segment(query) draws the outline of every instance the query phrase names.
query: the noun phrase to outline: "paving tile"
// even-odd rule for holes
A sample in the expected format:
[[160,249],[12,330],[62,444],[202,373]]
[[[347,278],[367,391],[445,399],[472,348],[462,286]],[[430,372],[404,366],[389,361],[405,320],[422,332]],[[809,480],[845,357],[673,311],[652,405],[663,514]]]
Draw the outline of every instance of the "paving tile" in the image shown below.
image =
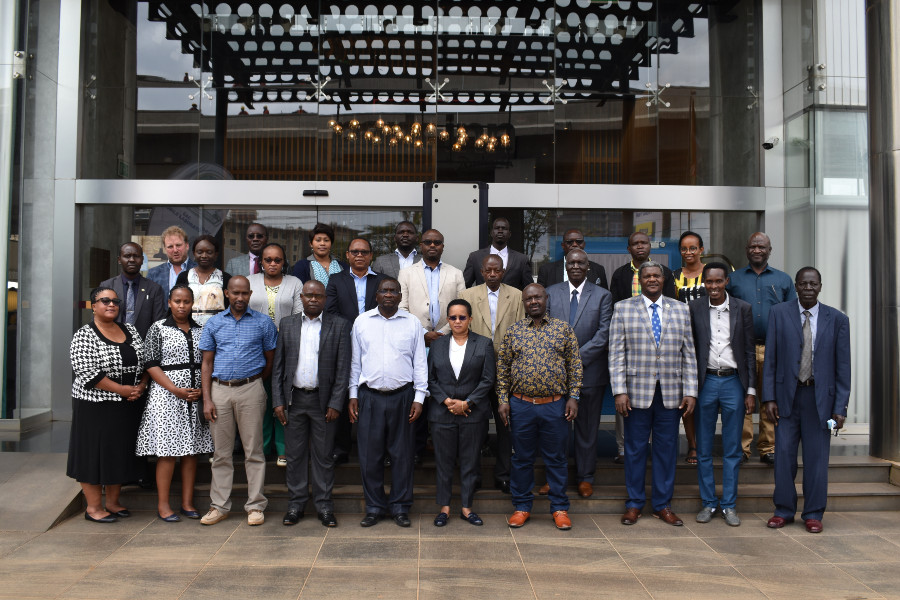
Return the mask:
[[110,563],[140,563],[148,565],[159,565],[163,566],[178,565],[194,566],[201,567],[208,562],[223,544],[223,540],[210,540],[188,534],[168,535],[140,535],[136,536],[109,556],[105,562]]
[[420,516],[420,534],[423,539],[448,539],[452,538],[467,539],[473,539],[503,537],[511,538],[511,530],[507,523],[508,514],[479,514],[485,524],[481,526],[474,526],[460,519],[457,513],[451,513],[448,524],[443,527],[435,527],[432,522],[437,512],[432,515],[426,514]]
[[730,600],[763,599],[767,597],[749,581],[733,568],[726,566],[695,566],[654,568],[634,567],[634,573],[655,600],[683,600],[684,598],[718,600],[726,597]]
[[38,536],[19,547],[6,557],[10,559],[18,559],[44,562],[91,566],[100,563],[134,536],[126,534],[118,534],[114,533],[87,535],[69,532],[56,532],[52,531]]
[[[29,559],[13,559],[5,558],[0,561],[0,590],[9,597],[22,598],[40,596],[56,596],[62,593],[91,570],[90,563],[81,562],[53,561],[48,562]],[[74,547],[69,550],[75,552]]]
[[745,564],[772,565],[825,562],[822,558],[789,536],[777,535],[768,538],[740,537],[727,538],[723,537],[707,538],[703,540],[717,553],[731,564],[736,566]]
[[[251,526],[246,523],[246,514],[242,513],[235,520],[237,526],[233,533],[233,537],[244,538],[285,537],[305,537],[322,539],[329,530],[320,523],[313,515],[311,519],[308,515],[297,524],[292,526],[283,526],[283,513],[266,513],[266,521],[263,525]],[[347,523],[339,522],[339,528],[347,525]],[[218,523],[211,527],[218,527]]]
[[493,564],[501,569],[510,565],[521,566],[522,562],[518,555],[516,545],[512,538],[502,538],[498,540],[478,540],[454,539],[449,541],[445,540],[421,540],[419,548],[419,567],[439,568],[449,568],[454,571],[454,565],[464,564],[481,565]]
[[692,513],[684,517],[685,527],[698,537],[702,538],[719,537],[755,537],[772,536],[774,531],[766,526],[766,522],[752,513],[740,514],[741,525],[737,527],[731,527],[717,514],[710,523],[702,524],[695,521],[696,514]]
[[[691,530],[683,526],[672,526],[654,517],[651,512],[645,512],[635,525],[628,526],[621,524],[621,514],[611,515],[593,515],[592,519],[606,538],[610,539],[677,538],[690,538],[694,536]],[[685,515],[678,515],[684,519]]]
[[739,566],[735,568],[772,600],[792,600],[813,598],[817,600],[882,598],[881,594],[867,587],[834,565],[822,564],[755,565],[749,566]]
[[[900,534],[900,520],[896,511],[873,511],[871,512],[846,512],[836,513],[841,517],[850,521],[858,527],[882,533],[896,533]],[[822,523],[826,526],[825,531],[828,531],[828,521],[831,517],[831,513],[826,513]]]
[[889,598],[900,598],[900,562],[871,561],[863,563],[857,562],[846,564],[836,563],[835,565],[847,574],[873,590],[884,595]]
[[135,600],[173,599],[178,597],[188,586],[202,567],[201,565],[192,566],[182,563],[175,563],[164,565],[155,564],[151,562],[139,565],[125,565],[112,561],[107,561],[92,570],[65,592],[65,598]]
[[613,547],[617,550],[628,565],[632,567],[641,567],[692,566],[697,564],[718,565],[723,565],[727,564],[725,559],[717,554],[701,540],[692,537],[680,539],[649,539],[627,540],[611,540]]
[[418,575],[415,561],[394,564],[391,568],[367,566],[353,567],[321,567],[317,564],[312,570],[299,598],[315,600],[334,598],[344,600],[352,598],[361,598],[382,600],[415,600],[417,596]]
[[524,542],[517,542],[516,546],[528,572],[534,567],[552,566],[561,573],[577,568],[587,572],[594,570],[606,572],[617,570],[628,570],[623,559],[609,541],[604,539],[546,540],[531,539]]
[[371,538],[362,540],[332,539],[328,536],[323,544],[316,561],[316,567],[334,567],[338,566],[351,567],[365,567],[380,566],[386,571],[391,571],[401,565],[411,564],[415,567],[419,553],[419,539]]
[[[423,567],[419,569],[419,599],[443,599],[452,600],[463,598],[474,600],[487,600],[498,599],[521,600],[535,597],[523,566],[505,565],[498,567],[460,566],[449,568]],[[476,565],[480,563],[468,563]]]
[[29,532],[19,531],[0,531],[0,557],[7,555],[20,546],[40,534],[33,531]]
[[233,537],[224,543],[211,559],[209,564],[218,566],[229,565],[242,567],[255,565],[268,566],[279,566],[295,568],[311,567],[321,546],[322,541],[303,537],[280,537],[269,536],[256,538],[243,538]]
[[211,526],[202,525],[199,520],[189,519],[182,516],[182,521],[174,523],[168,523],[156,518],[151,520],[144,529],[140,531],[140,535],[191,535],[208,539],[219,538],[226,539],[232,535],[241,524],[243,520],[243,514],[236,515],[232,514],[227,519]]
[[527,567],[527,572],[537,599],[573,599],[577,600],[603,598],[636,600],[651,597],[635,575],[624,566],[620,569],[599,571],[587,566],[578,566],[574,567],[552,565],[548,566]]
[[[866,523],[865,519],[838,513],[826,513],[823,519],[823,531],[816,535],[817,537],[851,535],[856,535],[868,533],[895,533],[900,535],[900,528],[894,527],[881,527],[873,522]],[[805,528],[805,524],[798,516],[794,523],[779,530],[786,535],[794,537],[804,538],[810,535]]]
[[220,600],[224,598],[264,598],[268,600],[292,600],[298,597],[309,573],[309,567],[297,564],[288,569],[281,566],[208,566],[204,568],[181,597],[192,600]]
[[[572,529],[565,531],[556,529],[552,515],[544,512],[538,513],[533,512],[528,522],[522,528],[512,529],[512,533],[516,540],[525,540],[533,538],[575,539],[580,538],[604,538],[603,534],[589,514],[569,513],[569,517],[572,522]],[[505,520],[510,515],[504,515]]]
[[835,563],[852,562],[882,561],[897,558],[900,553],[900,548],[895,544],[874,534],[864,535],[849,535],[826,537],[822,537],[818,534],[807,534],[806,536],[793,538],[827,561]]
[[[361,513],[338,514],[339,526],[335,528],[329,528],[328,538],[341,538],[359,540],[359,539],[388,538],[418,539],[421,519],[427,520],[420,526],[434,529],[431,518],[426,515],[410,514],[411,526],[408,528],[398,527],[388,516],[372,527],[361,527],[359,523],[365,515]],[[314,521],[320,529],[326,529],[316,521]]]

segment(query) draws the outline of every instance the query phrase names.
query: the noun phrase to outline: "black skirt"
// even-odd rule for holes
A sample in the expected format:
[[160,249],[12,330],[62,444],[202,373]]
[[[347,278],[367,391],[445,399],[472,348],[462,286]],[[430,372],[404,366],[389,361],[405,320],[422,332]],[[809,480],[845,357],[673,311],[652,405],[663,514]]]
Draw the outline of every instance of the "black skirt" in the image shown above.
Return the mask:
[[132,402],[124,401],[89,402],[75,399],[73,403],[73,415],[68,456],[67,475],[82,483],[105,485],[114,485],[136,481],[142,474],[141,464],[135,454],[137,431]]

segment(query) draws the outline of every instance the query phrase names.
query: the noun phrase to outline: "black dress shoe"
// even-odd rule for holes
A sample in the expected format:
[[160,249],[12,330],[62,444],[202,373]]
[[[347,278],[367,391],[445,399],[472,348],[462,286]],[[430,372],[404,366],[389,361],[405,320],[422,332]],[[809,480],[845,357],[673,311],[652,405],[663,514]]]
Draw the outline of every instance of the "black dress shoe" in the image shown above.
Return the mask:
[[335,516],[333,512],[329,511],[325,511],[317,513],[317,517],[318,517],[323,526],[330,527],[337,527],[337,521]]
[[283,519],[283,525],[290,526],[297,524],[304,515],[303,511],[298,510],[294,509],[290,509],[285,515]]
[[507,480],[495,479],[494,485],[496,489],[500,490],[501,492],[506,494],[510,494],[510,482]]
[[760,456],[760,461],[766,464],[771,465],[775,465],[775,457],[774,453],[767,453]]
[[460,519],[465,520],[471,524],[477,526],[483,526],[483,520],[474,512],[470,512],[468,516],[460,512]]
[[119,518],[127,518],[131,516],[130,510],[122,508],[124,509],[117,511],[110,511],[112,514]]
[[363,527],[370,527],[375,525],[381,520],[381,516],[377,513],[367,513],[361,521],[360,524]]
[[396,513],[393,517],[394,522],[401,527],[410,527],[411,522],[407,513]]
[[332,458],[334,465],[338,465],[347,463],[349,459],[347,454],[334,453],[331,458]]
[[92,522],[103,523],[112,523],[117,521],[117,517],[112,514],[105,517],[99,518],[94,518],[86,511],[84,515],[85,519]]

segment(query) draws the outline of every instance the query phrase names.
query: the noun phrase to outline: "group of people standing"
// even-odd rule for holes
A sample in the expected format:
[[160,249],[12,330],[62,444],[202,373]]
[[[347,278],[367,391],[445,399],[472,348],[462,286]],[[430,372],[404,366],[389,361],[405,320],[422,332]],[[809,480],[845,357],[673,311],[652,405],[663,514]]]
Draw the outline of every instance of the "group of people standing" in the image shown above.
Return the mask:
[[[168,261],[141,276],[142,249],[130,242],[119,248],[121,274],[92,291],[93,322],[77,330],[71,346],[74,411],[68,473],[81,483],[87,500],[86,520],[106,522],[129,516],[119,501],[120,485],[142,477],[141,456],[157,455],[158,518],[170,522],[192,517],[209,526],[229,516],[235,440],[243,445],[248,485],[248,524],[263,524],[267,501],[263,493],[266,454],[285,467],[289,501],[284,526],[302,519],[311,494],[320,523],[336,527],[332,495],[335,466],[348,459],[354,423],[366,510],[360,525],[368,528],[387,516],[402,528],[410,525],[414,469],[431,438],[435,456],[438,512],[434,526],[449,524],[454,465],[459,465],[462,520],[477,526],[483,523],[473,508],[491,416],[497,425],[494,486],[512,495],[511,528],[529,521],[534,498],[534,461],[539,451],[544,461],[551,512],[557,529],[569,529],[568,448],[572,436],[578,494],[592,496],[602,401],[608,385],[615,399],[618,456],[625,467],[627,502],[622,524],[636,524],[645,503],[646,455],[653,454],[652,513],[669,524],[683,524],[671,508],[680,419],[684,420],[691,462],[696,462],[703,506],[696,520],[707,523],[718,510],[730,525],[741,524],[735,509],[739,466],[749,455],[758,385],[762,386],[760,453],[776,469],[775,514],[768,526],[781,527],[795,518],[797,497],[793,486],[799,438],[804,440],[804,519],[809,531],[820,531],[827,493],[828,419],[841,428],[850,396],[847,316],[816,301],[822,282],[815,268],[802,268],[795,280],[767,265],[771,246],[765,234],[755,233],[747,244],[748,267],[733,272],[723,263],[702,264],[703,239],[692,231],[681,235],[682,268],[674,272],[650,259],[650,237],[636,232],[628,238],[629,261],[607,280],[604,268],[588,259],[583,232],[573,229],[562,235],[564,259],[542,266],[535,284],[528,258],[509,248],[510,222],[500,217],[491,224],[491,246],[472,252],[463,271],[442,261],[445,237],[434,228],[419,235],[412,222],[395,227],[396,251],[375,259],[365,238],[351,240],[345,262],[333,257],[334,229],[320,222],[309,234],[311,254],[289,270],[284,248],[268,241],[266,227],[255,222],[246,229],[249,253],[231,259],[224,272],[218,269],[219,241],[204,234],[193,241],[191,262],[185,232],[174,226],[161,234]],[[198,454],[212,452],[211,506],[202,518],[192,499]],[[723,495],[716,497],[711,450],[719,411],[722,415]],[[170,506],[169,491],[177,458],[181,458],[182,496],[178,512]],[[763,432],[768,422],[778,424],[774,441]],[[391,467],[390,495],[384,489],[385,467]]]

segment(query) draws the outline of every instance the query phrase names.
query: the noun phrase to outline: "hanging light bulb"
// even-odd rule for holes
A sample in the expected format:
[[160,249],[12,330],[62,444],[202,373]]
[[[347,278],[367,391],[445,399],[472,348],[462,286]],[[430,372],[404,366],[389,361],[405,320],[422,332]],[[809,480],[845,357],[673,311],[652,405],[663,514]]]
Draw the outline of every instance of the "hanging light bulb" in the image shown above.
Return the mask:
[[373,135],[372,139],[372,143],[375,144],[379,144],[381,141],[381,137],[377,135]]
[[412,141],[412,136],[408,134],[403,137],[403,141],[408,144],[410,144]]
[[508,147],[511,143],[511,139],[509,135],[505,133],[501,135],[499,140],[501,145],[504,147]]
[[461,151],[462,147],[462,145],[458,142],[457,142],[453,144],[452,149],[457,152]]
[[374,135],[372,131],[371,130],[367,130],[364,134],[364,139],[367,141],[372,141]]
[[485,143],[485,141],[480,137],[475,140],[474,145],[475,149],[479,151],[484,149]]
[[355,142],[357,138],[357,134],[355,132],[351,131],[347,134],[347,139],[352,142]]
[[488,152],[494,152],[496,147],[496,145],[494,143],[488,142],[486,146],[487,153]]
[[360,124],[358,120],[357,119],[353,119],[348,124],[349,128],[354,130],[359,128]]
[[432,137],[436,136],[437,130],[437,129],[434,123],[427,123],[425,126],[425,131],[427,136]]
[[410,134],[413,136],[419,136],[421,133],[421,126],[418,122],[414,122],[416,123],[413,123],[410,129]]
[[463,137],[467,136],[467,132],[465,127],[460,125],[457,129],[457,133],[459,137]]
[[389,125],[384,124],[382,128],[382,131],[385,136],[389,135],[392,133],[392,129],[390,125]]
[[385,123],[383,119],[379,118],[379,119],[375,121],[375,126],[380,129],[381,128],[385,125]]
[[333,128],[335,134],[340,136],[343,132],[343,127],[339,124],[336,123]]
[[416,149],[420,149],[422,148],[424,144],[423,144],[422,140],[418,139],[414,141],[414,146]]
[[330,119],[328,122],[328,126],[332,128],[334,128],[337,123],[334,119]]
[[448,141],[450,136],[449,132],[446,130],[441,130],[439,136],[440,140],[444,142]]
[[398,140],[395,136],[394,138],[391,138],[388,143],[389,143],[390,146],[397,146],[398,142]]

